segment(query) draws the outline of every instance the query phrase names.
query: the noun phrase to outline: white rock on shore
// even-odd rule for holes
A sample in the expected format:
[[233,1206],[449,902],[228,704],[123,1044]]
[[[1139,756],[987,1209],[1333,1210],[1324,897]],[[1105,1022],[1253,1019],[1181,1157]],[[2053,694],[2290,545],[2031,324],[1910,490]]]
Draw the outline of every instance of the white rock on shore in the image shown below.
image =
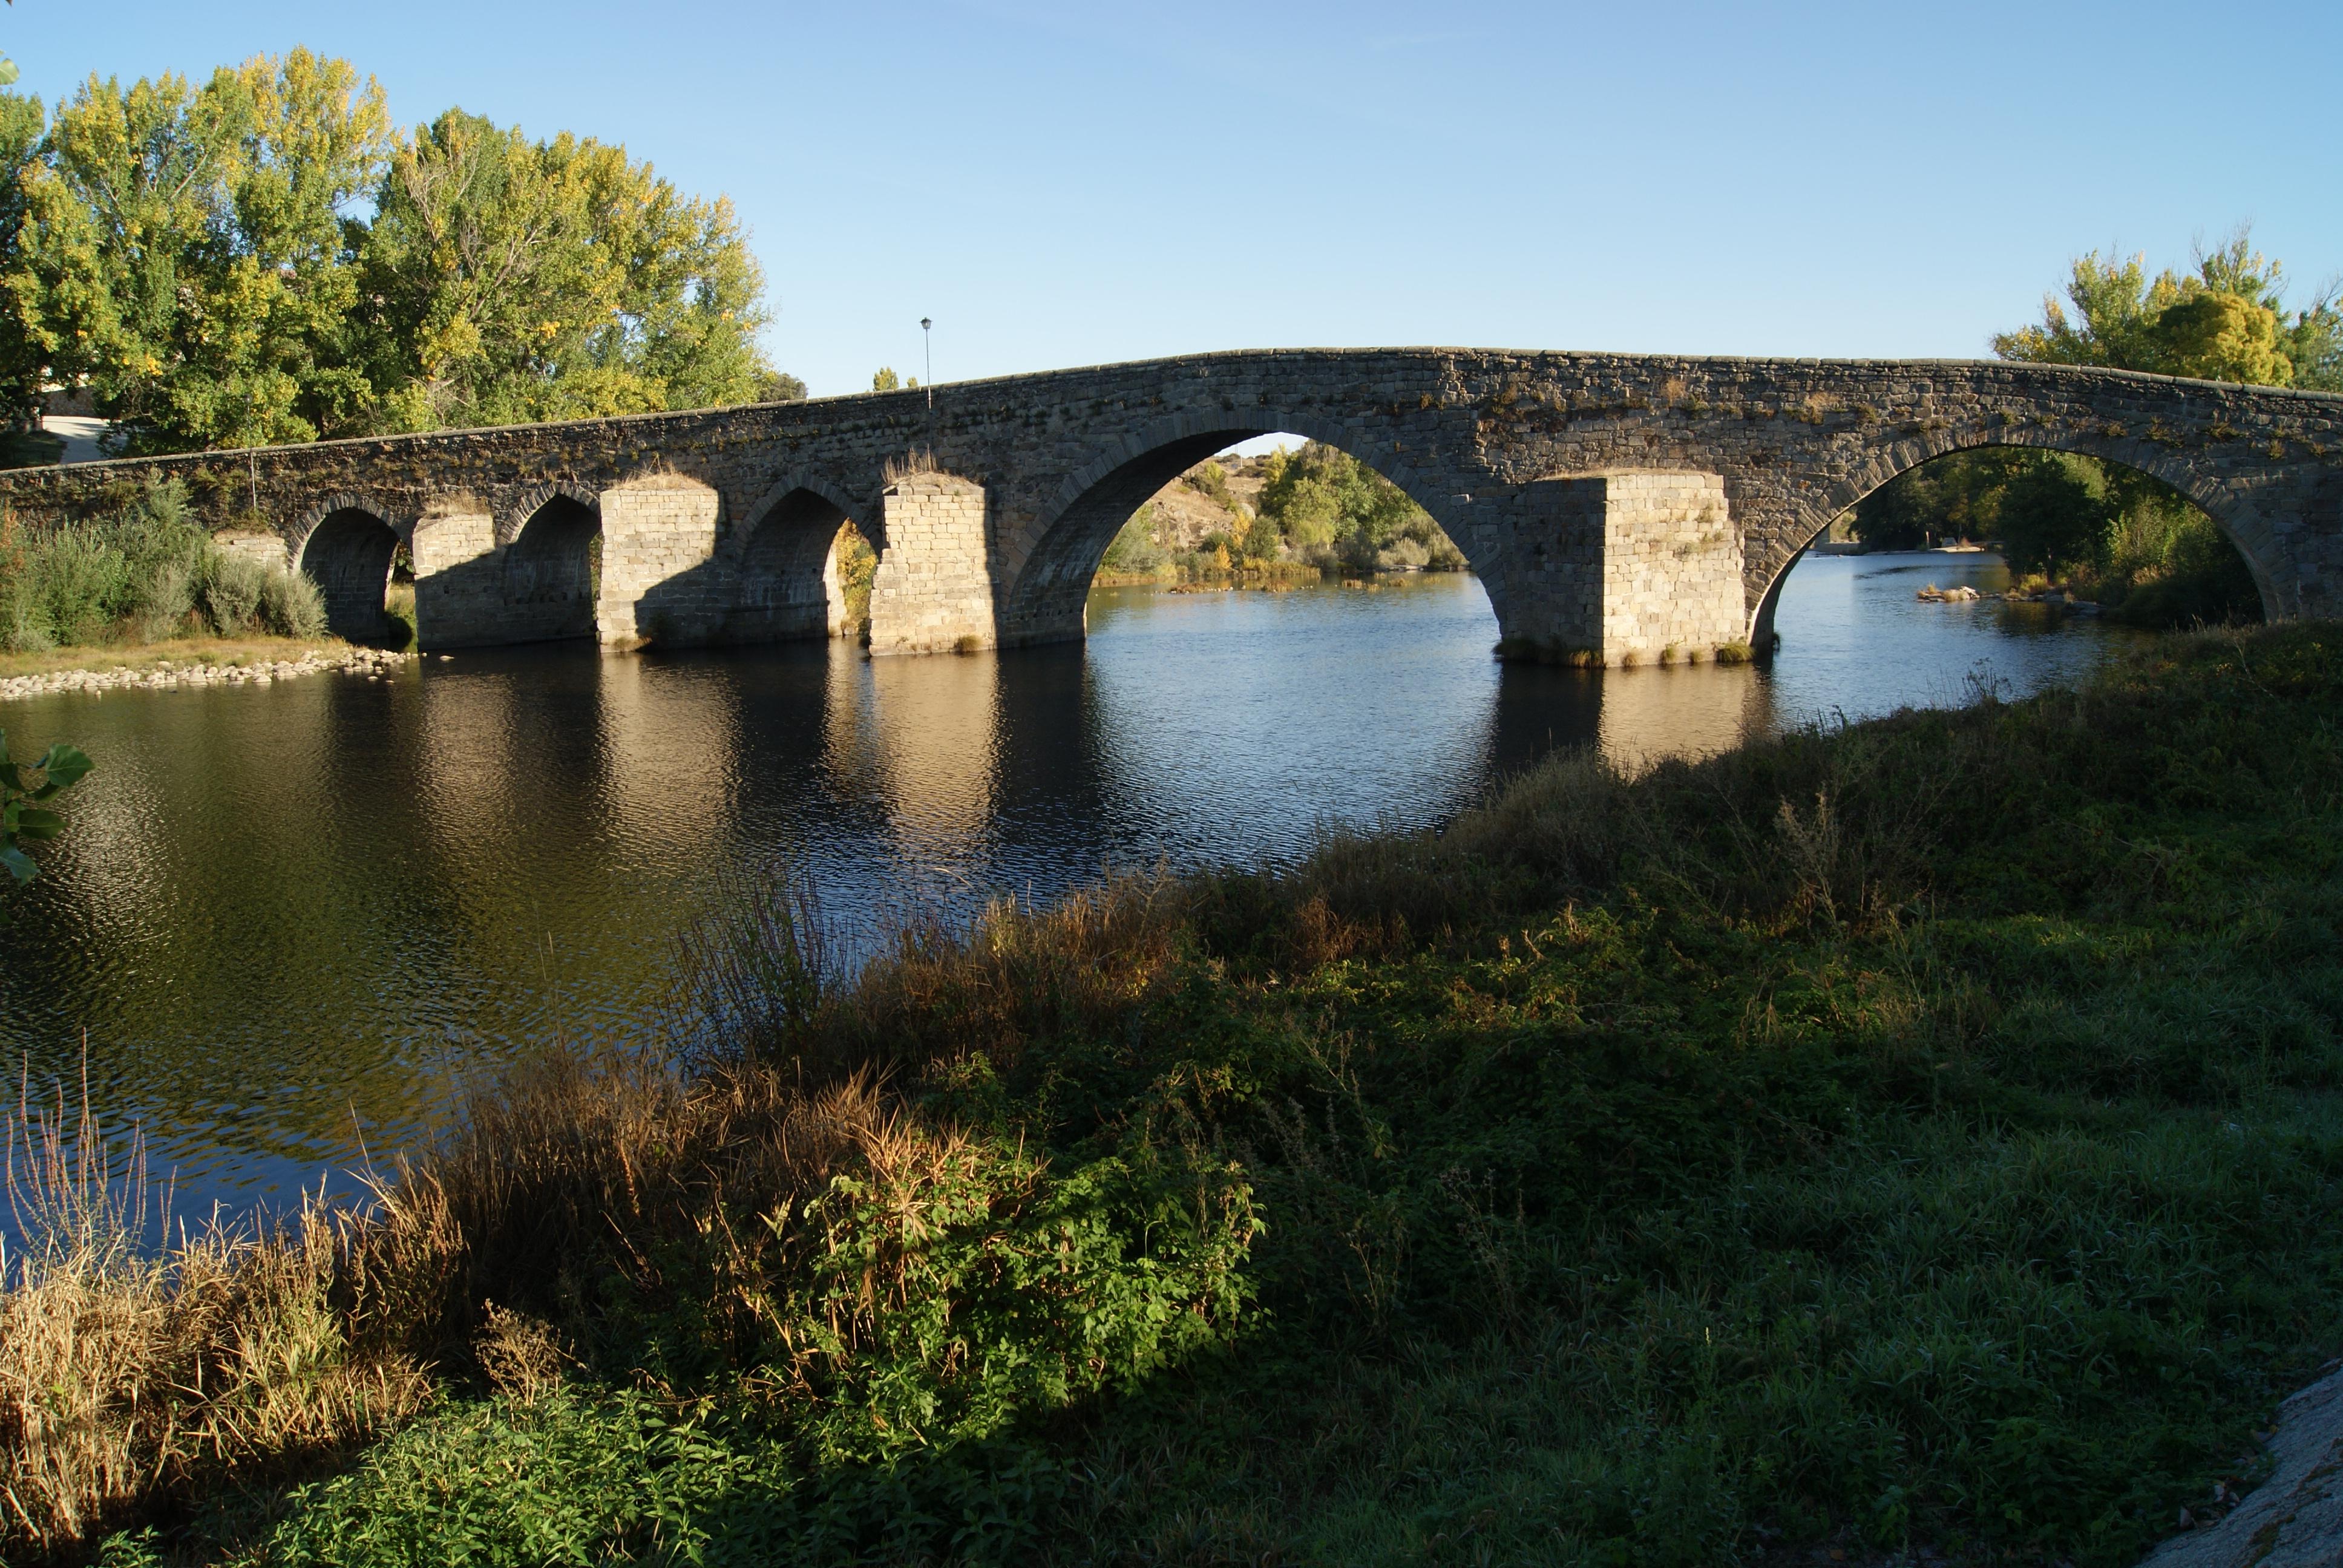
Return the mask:
[[416,660],[417,655],[354,647],[334,654],[310,653],[297,660],[266,660],[239,665],[162,660],[140,667],[116,666],[108,669],[72,669],[0,678],[0,701],[60,693],[272,684],[276,681],[338,671],[376,678]]
[[2268,1444],[2276,1473],[2214,1523],[2198,1525],[2184,1513],[2182,1523],[2189,1532],[2167,1541],[2144,1561],[2141,1568],[2332,1568],[2343,1560],[2343,1372],[2336,1372],[2289,1398],[2281,1408],[2278,1428]]

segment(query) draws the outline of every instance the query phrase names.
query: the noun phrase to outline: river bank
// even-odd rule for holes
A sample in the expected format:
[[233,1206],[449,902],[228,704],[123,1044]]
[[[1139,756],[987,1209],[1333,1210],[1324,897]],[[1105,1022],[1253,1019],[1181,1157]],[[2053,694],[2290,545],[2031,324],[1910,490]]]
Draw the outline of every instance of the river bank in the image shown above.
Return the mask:
[[330,641],[282,638],[186,638],[127,647],[71,647],[38,653],[0,654],[0,702],[71,691],[94,692],[130,689],[169,689],[231,685],[261,685],[334,671],[377,678],[416,663],[420,656]]
[[[216,1244],[206,1270],[50,1259],[1,1299],[0,1443],[20,1496],[39,1482],[61,1559],[147,1520],[161,1532],[114,1557],[368,1563],[482,1554],[762,1561],[853,1552],[894,1560],[1714,1561],[1793,1547],[2128,1564],[2188,1507],[2251,1488],[2257,1430],[2343,1342],[2343,971],[2336,628],[2300,626],[2147,643],[2082,690],[1798,733],[1629,778],[1580,753],[1547,763],[1440,834],[1338,838],[1289,873],[1124,879],[1040,911],[1001,906],[966,937],[924,928],[855,976],[824,968],[812,912],[785,889],[753,892],[684,943],[685,1023],[663,1054],[536,1061],[472,1103],[463,1131],[335,1241]],[[90,1312],[185,1326],[131,1343],[88,1333]],[[244,1354],[300,1334],[297,1362]]]

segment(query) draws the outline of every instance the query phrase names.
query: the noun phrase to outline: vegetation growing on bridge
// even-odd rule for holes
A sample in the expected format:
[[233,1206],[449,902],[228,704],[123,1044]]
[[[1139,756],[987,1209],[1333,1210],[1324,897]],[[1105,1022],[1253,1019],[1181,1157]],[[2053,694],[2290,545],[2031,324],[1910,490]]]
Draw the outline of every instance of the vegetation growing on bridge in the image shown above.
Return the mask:
[[45,383],[87,384],[129,453],[166,452],[715,405],[803,395],[803,386],[768,366],[755,338],[765,319],[761,274],[727,201],[689,197],[621,149],[566,133],[542,141],[454,109],[408,132],[392,127],[380,87],[347,62],[299,50],[218,70],[198,86],[173,74],[128,85],[93,77],[51,116],[35,98],[0,93],[0,407],[29,411]]
[[390,1184],[380,1213],[258,1241],[197,1241],[170,1267],[137,1257],[55,1141],[44,1193],[53,1244],[17,1261],[0,1306],[0,1460],[10,1561],[85,1558],[118,1529],[108,1561],[1201,1561],[1712,1563],[1781,1543],[1936,1543],[1974,1559],[2124,1563],[2239,1469],[2276,1398],[2343,1346],[2343,643],[2327,625],[2163,642],[2088,689],[1798,735],[1629,780],[1586,756],[1552,761],[1439,836],[1336,839],[1289,873],[1122,880],[1044,913],[1003,907],[967,936],[920,929],[856,978],[830,968],[807,902],[773,889],[693,941],[674,1049],[610,1063],[549,1059],[477,1102],[457,1141]]
[[[1916,548],[1931,537],[2001,540],[2013,568],[2057,579],[2139,624],[2164,626],[2259,618],[2260,598],[2250,575],[2215,522],[2178,493],[2144,474],[2086,457],[2019,448],[1991,448],[1952,455],[1909,472],[1864,499],[1854,513],[1856,537],[1885,548]],[[2006,359],[2115,368],[2251,384],[2343,391],[2343,319],[2331,287],[2298,310],[2286,309],[2284,267],[2255,252],[2242,230],[2218,249],[2199,255],[2190,275],[2167,270],[2150,278],[2139,256],[2120,263],[2092,253],[2074,262],[2066,307],[2046,297],[2041,323],[1994,337],[1993,348]]]

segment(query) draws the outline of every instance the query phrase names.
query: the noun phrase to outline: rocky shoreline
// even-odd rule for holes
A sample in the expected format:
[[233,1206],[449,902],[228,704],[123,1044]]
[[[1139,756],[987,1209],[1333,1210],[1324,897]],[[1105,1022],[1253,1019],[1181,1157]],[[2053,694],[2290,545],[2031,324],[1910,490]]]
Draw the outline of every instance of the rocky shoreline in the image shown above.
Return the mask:
[[67,669],[0,678],[0,701],[71,692],[102,693],[118,689],[160,689],[271,684],[305,676],[341,672],[377,680],[419,659],[419,655],[355,647],[329,653],[313,652],[296,659],[259,659],[239,664],[165,659],[143,666],[118,665],[105,669]]

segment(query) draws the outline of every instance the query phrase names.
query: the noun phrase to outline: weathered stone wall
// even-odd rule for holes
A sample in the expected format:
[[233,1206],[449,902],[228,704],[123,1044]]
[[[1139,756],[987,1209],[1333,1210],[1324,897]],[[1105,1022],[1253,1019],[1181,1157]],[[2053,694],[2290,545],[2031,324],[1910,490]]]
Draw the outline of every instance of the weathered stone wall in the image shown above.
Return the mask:
[[1676,657],[1706,658],[1721,645],[1741,642],[1746,632],[1740,539],[1731,526],[1723,480],[1713,474],[1629,474],[1601,477],[1605,504],[1601,651],[1607,665],[1647,662]]
[[712,487],[679,476],[654,475],[605,490],[598,498],[602,543],[595,621],[599,642],[606,647],[627,647],[652,638],[689,643],[709,641],[720,630],[729,605],[730,585],[714,567],[720,498]]
[[881,501],[888,545],[880,554],[871,596],[872,655],[950,651],[968,652],[997,647],[993,588],[988,568],[988,502],[982,487],[951,475],[930,473],[909,476],[886,488]]
[[411,527],[411,551],[415,570],[417,640],[424,648],[434,649],[498,643],[501,639],[503,583],[492,516],[485,505],[468,496],[455,495],[440,500]]
[[[0,502],[27,523],[104,504],[106,487],[162,476],[186,478],[209,518],[243,524],[254,509],[293,551],[334,511],[355,508],[377,517],[437,563],[418,584],[418,613],[431,646],[555,634],[568,610],[544,598],[547,561],[505,561],[537,513],[564,497],[599,517],[605,496],[659,472],[681,475],[713,495],[642,568],[673,565],[675,611],[664,634],[681,641],[739,635],[814,635],[828,548],[816,534],[750,571],[751,538],[782,508],[816,497],[831,518],[852,517],[884,554],[892,548],[885,467],[917,450],[984,494],[981,540],[959,523],[895,554],[889,597],[874,599],[874,643],[936,647],[942,628],[1002,645],[1081,637],[1082,597],[1101,553],[1137,503],[1196,459],[1236,439],[1282,429],[1337,444],[1391,477],[1441,520],[1482,577],[1505,636],[1592,647],[1587,617],[1613,594],[1707,593],[1689,576],[1664,590],[1665,568],[1614,579],[1610,537],[1556,534],[1567,496],[1550,482],[1638,472],[1709,476],[1720,486],[1739,559],[1739,618],[1744,635],[1763,638],[1782,572],[1835,514],[1896,473],[1946,451],[1997,444],[2070,450],[2129,465],[2174,485],[2221,521],[2246,558],[2275,617],[2343,613],[2343,397],[2103,371],[1993,362],[1841,362],[1406,349],[1241,352],[1008,377],[905,393],[0,474]],[[636,580],[633,621],[597,605],[588,629],[608,638],[645,635],[655,589]],[[1697,554],[1701,584],[1731,550]],[[949,575],[965,589],[948,610],[939,588]],[[1672,631],[1707,627],[1713,605]]]

